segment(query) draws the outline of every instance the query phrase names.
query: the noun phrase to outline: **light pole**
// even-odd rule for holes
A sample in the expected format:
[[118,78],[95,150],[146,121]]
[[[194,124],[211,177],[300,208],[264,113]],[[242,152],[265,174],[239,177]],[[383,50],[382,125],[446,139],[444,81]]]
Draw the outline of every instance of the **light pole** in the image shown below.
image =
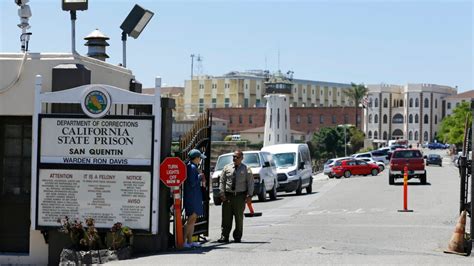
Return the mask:
[[347,157],[347,137],[346,128],[349,127],[354,126],[351,124],[340,124],[342,125],[338,125],[338,127],[342,127],[343,128],[344,136],[344,156]]

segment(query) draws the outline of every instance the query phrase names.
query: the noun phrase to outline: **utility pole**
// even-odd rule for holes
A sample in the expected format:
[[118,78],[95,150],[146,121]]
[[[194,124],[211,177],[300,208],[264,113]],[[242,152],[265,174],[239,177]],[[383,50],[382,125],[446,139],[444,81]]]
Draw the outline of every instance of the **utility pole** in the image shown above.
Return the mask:
[[193,67],[194,59],[195,55],[193,54],[191,54],[190,58],[191,56],[191,80],[193,80]]

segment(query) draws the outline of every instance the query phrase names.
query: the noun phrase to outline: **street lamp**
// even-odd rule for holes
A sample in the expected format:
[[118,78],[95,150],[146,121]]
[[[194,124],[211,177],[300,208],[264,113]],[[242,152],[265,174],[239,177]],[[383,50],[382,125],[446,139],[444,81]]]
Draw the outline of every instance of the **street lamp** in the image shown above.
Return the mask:
[[123,67],[126,67],[126,46],[127,34],[135,39],[139,36],[148,23],[151,19],[153,17],[154,13],[149,10],[145,9],[140,6],[136,4],[123,22],[120,27],[123,31],[121,40],[123,41]]
[[72,48],[72,53],[74,54],[76,53],[75,48],[75,20],[77,19],[76,12],[78,10],[83,11],[88,9],[88,0],[62,0],[62,10],[66,11],[70,11],[71,23],[72,32],[71,30]]
[[347,156],[347,138],[346,129],[347,127],[351,127],[354,125],[350,124],[343,124],[336,126],[338,127],[342,127],[344,132],[344,152],[345,152],[344,154],[346,158]]

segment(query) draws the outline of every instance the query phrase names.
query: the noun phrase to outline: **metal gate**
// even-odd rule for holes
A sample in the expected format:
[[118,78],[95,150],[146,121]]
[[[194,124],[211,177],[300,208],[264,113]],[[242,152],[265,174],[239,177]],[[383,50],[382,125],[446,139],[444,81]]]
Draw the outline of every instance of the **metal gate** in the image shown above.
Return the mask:
[[193,149],[197,149],[204,153],[207,157],[204,162],[200,167],[201,171],[205,174],[206,182],[205,189],[202,190],[203,196],[203,200],[204,214],[197,219],[195,226],[194,235],[198,236],[202,235],[209,236],[209,211],[210,189],[211,182],[210,171],[211,145],[211,136],[212,114],[211,116],[208,110],[200,116],[193,125],[191,129],[180,139],[179,144],[180,152],[179,156],[182,160],[186,160],[188,152]]

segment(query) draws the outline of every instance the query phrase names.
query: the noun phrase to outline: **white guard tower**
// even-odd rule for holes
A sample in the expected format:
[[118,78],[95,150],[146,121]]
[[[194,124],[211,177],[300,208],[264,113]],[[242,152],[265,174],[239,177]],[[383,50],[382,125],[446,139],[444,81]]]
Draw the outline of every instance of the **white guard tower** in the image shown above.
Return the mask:
[[284,75],[279,71],[265,82],[265,98],[267,99],[264,138],[264,146],[287,143],[291,142],[291,135],[289,105],[289,96],[291,93],[292,87],[291,76],[290,78]]

